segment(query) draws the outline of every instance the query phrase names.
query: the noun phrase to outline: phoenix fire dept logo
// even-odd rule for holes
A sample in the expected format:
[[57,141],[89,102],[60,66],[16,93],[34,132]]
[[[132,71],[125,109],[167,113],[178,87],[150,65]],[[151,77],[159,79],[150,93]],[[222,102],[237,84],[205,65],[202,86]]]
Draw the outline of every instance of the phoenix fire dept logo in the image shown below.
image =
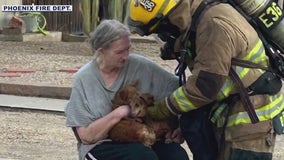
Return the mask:
[[156,5],[153,1],[149,0],[140,0],[139,2],[142,7],[143,5],[143,8],[147,10],[149,12],[150,12],[154,9]]

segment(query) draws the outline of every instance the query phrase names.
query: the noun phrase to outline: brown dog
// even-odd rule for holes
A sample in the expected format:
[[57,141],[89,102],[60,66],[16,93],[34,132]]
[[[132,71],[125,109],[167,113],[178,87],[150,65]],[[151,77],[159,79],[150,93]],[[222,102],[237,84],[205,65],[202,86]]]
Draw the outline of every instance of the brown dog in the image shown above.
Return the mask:
[[130,118],[124,119],[117,123],[112,129],[109,133],[110,138],[113,140],[123,142],[140,142],[150,147],[152,145],[158,140],[162,140],[165,139],[165,134],[170,131],[176,128],[178,122],[166,121],[155,121],[147,117],[146,111],[146,107],[152,106],[154,102],[153,96],[147,93],[142,93],[138,92],[137,88],[138,84],[138,81],[136,81],[131,84],[126,86],[117,92],[113,100],[113,109],[114,109],[121,105],[129,105],[131,109]]

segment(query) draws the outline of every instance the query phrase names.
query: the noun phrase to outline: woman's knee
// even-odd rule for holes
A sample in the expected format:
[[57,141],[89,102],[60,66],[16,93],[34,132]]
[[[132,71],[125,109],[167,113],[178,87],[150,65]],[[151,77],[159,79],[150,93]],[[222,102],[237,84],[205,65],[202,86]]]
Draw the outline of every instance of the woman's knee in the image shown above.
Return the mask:
[[129,150],[129,156],[132,156],[130,157],[136,160],[146,160],[144,159],[151,160],[157,160],[159,159],[156,153],[151,148],[147,147],[144,145],[140,143],[135,143],[131,144],[128,145],[131,145],[127,148],[129,148],[128,152]]
[[147,147],[141,143],[128,143],[110,142],[105,142],[93,148],[90,152],[96,158],[100,160],[100,159],[117,160],[117,159],[124,160],[158,160],[158,156],[156,154],[151,148]]
[[180,144],[174,143],[167,144],[163,142],[157,142],[153,147],[153,149],[156,153],[158,155],[159,159],[168,160],[176,159],[183,160],[189,160],[189,159],[188,155],[186,151]]

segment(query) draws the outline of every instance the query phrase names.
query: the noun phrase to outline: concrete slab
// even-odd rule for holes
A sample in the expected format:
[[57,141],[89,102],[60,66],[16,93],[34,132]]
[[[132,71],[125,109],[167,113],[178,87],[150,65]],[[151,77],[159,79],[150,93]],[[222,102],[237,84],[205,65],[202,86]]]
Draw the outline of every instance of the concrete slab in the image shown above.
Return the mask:
[[84,42],[86,41],[88,37],[86,35],[82,35],[70,34],[65,33],[63,34],[62,35],[62,41],[67,42]]
[[[64,33],[63,35],[62,33],[62,41],[69,42],[85,42],[88,38],[87,36],[83,35],[68,34]],[[132,42],[150,43],[156,43],[157,41],[152,35],[148,36],[143,36],[143,37],[136,34],[132,34],[130,37]]]
[[12,108],[19,109],[29,109],[36,110],[49,111],[64,112],[64,109],[66,105],[68,102],[68,100],[58,99],[48,98],[34,97],[30,97],[20,96],[10,95],[0,94],[0,107]]
[[72,90],[70,86],[62,86],[42,84],[16,83],[9,83],[5,82],[5,83],[0,82],[0,92],[1,94],[16,95],[21,96],[40,97],[54,98],[63,99],[69,99],[71,93],[71,89]]
[[147,36],[142,36],[144,37],[134,34],[133,34],[129,37],[131,38],[131,42],[135,42],[146,43],[157,43],[156,39],[151,35]]
[[61,41],[62,39],[62,32],[54,31],[48,31],[48,34],[46,35],[44,35],[40,33],[26,33],[22,34],[10,35],[0,34],[0,40],[3,41],[24,41],[22,42],[29,41]]
[[23,36],[21,34],[17,35],[8,35],[0,34],[0,41],[23,41]]
[[48,31],[47,35],[44,35],[40,33],[27,33],[23,34],[23,41],[61,41],[62,37],[62,32],[52,31]]

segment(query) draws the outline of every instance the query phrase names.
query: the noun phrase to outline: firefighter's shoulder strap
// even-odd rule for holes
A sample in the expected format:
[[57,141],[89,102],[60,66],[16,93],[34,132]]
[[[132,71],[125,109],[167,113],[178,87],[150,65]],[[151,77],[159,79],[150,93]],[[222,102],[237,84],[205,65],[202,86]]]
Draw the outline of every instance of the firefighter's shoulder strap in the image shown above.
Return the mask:
[[190,53],[191,58],[194,58],[196,56],[195,49],[195,42],[197,26],[200,20],[200,19],[207,9],[216,4],[221,3],[215,0],[205,0],[201,2],[201,3],[193,14],[192,19],[191,25],[183,41],[182,42],[182,48],[180,52],[180,56],[178,61],[179,63],[176,69],[175,70],[175,74],[179,76],[179,81],[180,86],[184,84],[186,80],[185,79],[185,75],[186,65],[185,58],[188,53],[188,42],[190,42]]
[[265,52],[268,57],[269,57],[270,65],[269,67],[265,67],[265,66],[248,61],[236,59],[232,58],[232,63],[233,65],[245,67],[250,68],[257,68],[265,70],[274,73],[280,77],[280,78],[284,78],[284,49],[280,47],[277,43],[270,39],[265,38],[265,37],[260,29],[257,22],[251,17],[246,14],[233,0],[204,0],[199,6],[193,16],[191,26],[186,38],[185,41],[190,41],[190,45],[192,56],[193,58],[196,55],[195,50],[196,45],[195,42],[197,26],[201,18],[206,10],[212,6],[219,3],[228,3],[238,11],[254,28],[262,42],[265,48],[266,52]]
[[213,0],[203,0],[198,7],[194,13],[192,17],[192,20],[190,28],[185,39],[183,43],[187,48],[188,42],[189,40],[190,44],[190,49],[192,53],[192,54],[193,59],[196,55],[195,51],[196,49],[196,45],[195,41],[196,37],[197,25],[199,24],[200,20],[205,12],[212,6],[213,6],[220,3],[219,1]]
[[260,121],[259,120],[254,109],[254,107],[251,102],[249,98],[248,92],[247,91],[238,75],[232,67],[230,67],[229,75],[232,79],[233,81],[237,86],[239,90],[239,92],[240,98],[250,118],[252,123],[256,123]]
[[247,61],[242,60],[232,59],[232,63],[235,65],[244,67],[253,68],[259,68],[268,71],[272,72],[278,75],[279,77],[284,78],[284,58],[283,53],[284,55],[284,49],[282,48],[275,42],[271,39],[270,38],[266,38],[264,33],[260,29],[262,25],[259,25],[259,23],[251,17],[246,14],[233,0],[224,0],[224,2],[228,3],[236,9],[254,28],[263,44],[265,48],[266,54],[269,58],[270,65],[269,67],[265,67],[255,63]]
[[[220,2],[212,0],[207,0],[203,1],[202,1],[195,12],[192,19],[192,23],[189,31],[185,40],[190,42],[190,49],[194,56],[196,55],[195,50],[196,50],[195,45],[197,26],[201,18],[208,8],[210,8],[210,7],[220,3]],[[259,120],[257,116],[253,106],[249,98],[247,91],[244,86],[242,82],[237,74],[233,69],[231,66],[229,73],[230,78],[231,77],[234,82],[238,87],[240,94],[241,100],[247,112],[250,117],[252,123],[257,123]]]

